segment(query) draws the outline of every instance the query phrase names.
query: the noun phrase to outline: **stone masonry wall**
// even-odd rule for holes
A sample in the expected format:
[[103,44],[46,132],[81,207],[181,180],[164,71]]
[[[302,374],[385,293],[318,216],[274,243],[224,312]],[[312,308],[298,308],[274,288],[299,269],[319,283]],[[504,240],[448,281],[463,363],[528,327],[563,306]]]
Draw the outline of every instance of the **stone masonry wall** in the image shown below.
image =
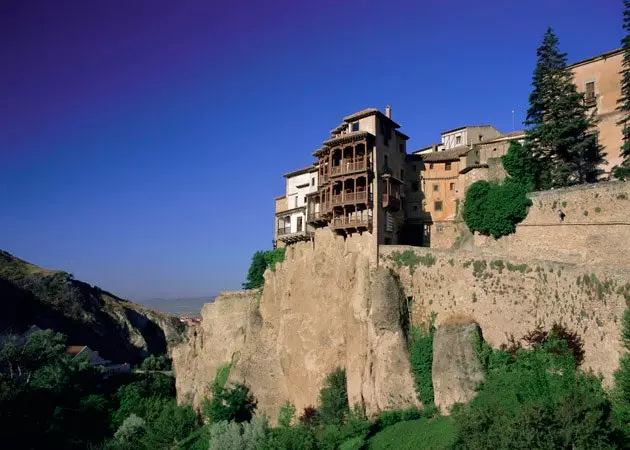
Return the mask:
[[[475,235],[474,246],[468,248],[488,253],[514,254],[521,257],[545,259],[576,263],[603,264],[630,268],[630,187],[630,183],[622,182],[606,182],[596,184],[532,193],[530,197],[533,203],[529,210],[527,218],[518,225],[515,233],[496,240],[490,237]],[[564,221],[560,219],[558,210],[562,210],[565,215]]]
[[555,322],[561,322],[580,333],[585,345],[584,366],[604,375],[606,384],[610,383],[621,352],[620,325],[626,302],[624,295],[630,297],[630,270],[573,264],[513,257],[493,257],[471,252],[433,249],[403,246],[380,246],[379,263],[398,274],[408,300],[412,323],[416,325],[428,321],[432,314],[437,314],[437,325],[454,316],[468,316],[480,325],[485,339],[495,348],[506,342],[510,334],[519,338],[538,325],[549,327]]

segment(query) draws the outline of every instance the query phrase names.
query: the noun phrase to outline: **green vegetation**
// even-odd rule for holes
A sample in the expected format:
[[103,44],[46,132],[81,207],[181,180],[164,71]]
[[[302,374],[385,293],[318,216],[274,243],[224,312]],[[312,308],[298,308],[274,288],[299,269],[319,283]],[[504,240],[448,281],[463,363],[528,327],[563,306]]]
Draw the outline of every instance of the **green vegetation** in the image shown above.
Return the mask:
[[292,422],[294,421],[296,410],[295,406],[291,402],[287,400],[280,409],[278,420],[278,425],[281,427],[287,427],[291,426]]
[[248,271],[246,283],[243,283],[243,289],[256,289],[262,287],[264,284],[264,273],[268,267],[274,273],[276,264],[284,262],[285,256],[285,247],[273,250],[265,251],[259,251],[255,252],[252,258],[252,262]]
[[391,257],[398,268],[405,266],[409,268],[410,274],[414,273],[417,266],[421,264],[427,267],[430,267],[434,265],[437,259],[429,253],[422,255],[417,255],[414,251],[410,250],[406,250],[402,252],[394,251],[396,252],[392,252]]
[[501,260],[494,260],[490,262],[490,267],[495,270],[496,270],[500,273],[502,273],[502,272],[505,267],[505,265],[503,261]]
[[463,215],[464,219],[470,231],[492,236],[496,239],[514,232],[516,228],[516,224],[522,221],[527,215],[527,208],[533,204],[527,196],[527,188],[523,185],[508,178],[502,184],[483,181],[478,181],[472,184],[466,193]]
[[211,399],[203,401],[202,407],[204,414],[211,423],[228,422],[233,421],[238,423],[250,421],[254,414],[257,404],[256,400],[251,393],[248,387],[241,383],[233,383],[232,386],[225,387],[224,370],[218,369],[215,379],[210,386],[210,390],[212,395]]
[[412,372],[415,382],[416,393],[419,401],[426,406],[433,405],[434,399],[434,394],[432,376],[433,346],[433,338],[435,331],[434,323],[435,317],[434,315],[428,324],[418,327],[414,327],[411,332],[409,354]]
[[584,210],[583,214],[585,215],[583,216],[588,216],[589,214],[587,210]]
[[567,204],[567,203],[568,202],[564,201],[561,203],[563,208],[566,208]]
[[452,258],[450,259],[449,259],[448,263],[452,266],[454,266],[455,262],[454,264],[454,259]]
[[475,277],[479,277],[483,274],[487,267],[487,264],[485,260],[475,260],[473,263],[473,274]]
[[515,265],[508,262],[507,264],[506,262],[506,269],[511,272],[518,271],[522,273],[526,273],[531,272],[531,268],[529,268],[527,264],[525,264]]
[[601,208],[600,207],[596,207],[595,210],[596,213],[600,213],[601,212]]
[[370,441],[369,449],[374,450],[405,450],[428,449],[451,449],[456,439],[456,428],[454,423],[449,417],[437,417],[433,419],[420,419],[402,422],[393,425],[374,435]]
[[592,117],[588,114],[588,107],[584,101],[584,94],[578,92],[573,80],[571,71],[567,69],[567,55],[559,50],[559,40],[549,27],[537,52],[538,57],[532,80],[533,89],[530,95],[529,106],[525,122],[527,127],[524,149],[530,155],[526,160],[528,167],[527,174],[533,176],[536,189],[546,189],[597,181],[602,170],[597,167],[604,161],[604,153],[597,141],[598,133],[591,131],[595,128]]
[[612,394],[614,408],[613,413],[613,421],[618,430],[630,430],[630,302],[626,296],[627,302],[626,309],[623,316],[621,341],[624,349],[624,353],[620,359],[620,364],[618,370],[614,373],[615,385]]

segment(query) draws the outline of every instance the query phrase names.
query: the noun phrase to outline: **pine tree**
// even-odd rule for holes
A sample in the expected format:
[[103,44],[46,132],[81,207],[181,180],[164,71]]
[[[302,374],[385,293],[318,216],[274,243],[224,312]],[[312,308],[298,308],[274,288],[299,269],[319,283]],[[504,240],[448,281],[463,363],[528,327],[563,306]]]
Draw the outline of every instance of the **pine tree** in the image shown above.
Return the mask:
[[625,35],[621,41],[623,52],[623,56],[621,88],[621,97],[619,100],[618,110],[623,113],[622,119],[618,123],[618,125],[623,125],[623,143],[621,147],[621,154],[623,161],[620,168],[616,168],[615,175],[619,178],[630,178],[630,0],[624,0],[623,27]]
[[598,136],[594,121],[588,113],[582,94],[578,92],[566,63],[567,55],[558,51],[559,40],[549,27],[537,52],[537,64],[534,71],[532,83],[533,89],[529,98],[530,106],[527,112],[525,124],[528,128],[525,141],[525,148],[535,159],[538,165],[536,185],[540,189],[596,181],[602,171],[598,167],[603,161],[603,152],[597,141]]

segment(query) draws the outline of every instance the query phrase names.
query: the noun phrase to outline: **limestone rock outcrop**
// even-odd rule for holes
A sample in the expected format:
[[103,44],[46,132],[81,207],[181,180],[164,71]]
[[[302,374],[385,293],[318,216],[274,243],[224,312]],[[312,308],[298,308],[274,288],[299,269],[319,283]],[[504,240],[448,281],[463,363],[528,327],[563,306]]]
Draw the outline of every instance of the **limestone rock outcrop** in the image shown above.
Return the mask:
[[444,414],[449,414],[451,406],[457,403],[468,403],[476,394],[476,388],[484,379],[483,370],[476,354],[474,340],[476,334],[480,332],[478,325],[474,323],[463,323],[444,323],[436,329],[433,342],[433,353],[432,376],[434,391],[434,399],[436,407]]
[[276,272],[267,271],[263,293],[247,291],[221,294],[213,304],[205,305],[202,311],[202,324],[189,328],[189,342],[174,348],[173,355],[179,400],[191,400],[197,405],[207,394],[208,385],[221,365],[231,363],[229,380],[245,382],[257,398],[259,411],[267,415],[272,422],[276,420],[280,406],[289,399],[300,413],[305,406],[316,405],[325,376],[337,367],[346,368],[349,403],[362,405],[370,416],[390,408],[404,408],[418,404],[406,348],[406,325],[408,321],[406,302],[394,277],[388,269],[377,267],[370,234],[346,240],[335,236],[328,230],[317,231],[315,243],[298,243],[287,249],[285,262],[276,266]]

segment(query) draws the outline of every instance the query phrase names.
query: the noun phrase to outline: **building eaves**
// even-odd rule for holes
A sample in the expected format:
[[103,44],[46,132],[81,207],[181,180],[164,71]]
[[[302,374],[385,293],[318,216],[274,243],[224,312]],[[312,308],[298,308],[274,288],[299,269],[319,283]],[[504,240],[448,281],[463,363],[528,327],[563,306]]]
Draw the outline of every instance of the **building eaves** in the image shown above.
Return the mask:
[[339,134],[341,132],[348,129],[348,124],[344,122],[343,122],[335,128],[330,131],[330,134],[333,135]]
[[400,128],[399,124],[388,117],[376,108],[369,108],[362,110],[347,116],[343,118],[344,122],[353,122],[372,115],[378,115],[382,119],[389,121],[391,125],[395,128]]
[[611,50],[598,55],[581,60],[571,64],[571,65],[567,66],[568,69],[572,69],[578,66],[590,63],[600,59],[606,59],[615,55],[623,53],[623,48],[616,48],[618,49]]
[[280,195],[282,196],[275,197],[274,200],[280,200],[287,197],[285,196],[287,195]]
[[480,145],[508,140],[519,139],[525,137],[526,132],[521,130],[502,135],[487,141],[482,141],[477,144],[481,144]]
[[288,178],[300,175],[306,173],[313,172],[317,170],[317,167],[313,164],[303,168],[290,172],[284,174],[283,177]]
[[398,130],[395,130],[395,133],[402,138],[406,140],[410,139],[409,138],[409,136],[403,133]]
[[358,130],[360,131],[352,132],[348,133],[334,137],[328,140],[323,143],[326,147],[331,147],[337,144],[356,141],[356,140],[360,140],[364,138],[370,136],[374,136],[369,132],[362,130]]
[[424,151],[434,148],[435,148],[442,144],[441,142],[439,143],[431,144],[431,145],[421,148],[412,152],[413,154],[417,154]]

